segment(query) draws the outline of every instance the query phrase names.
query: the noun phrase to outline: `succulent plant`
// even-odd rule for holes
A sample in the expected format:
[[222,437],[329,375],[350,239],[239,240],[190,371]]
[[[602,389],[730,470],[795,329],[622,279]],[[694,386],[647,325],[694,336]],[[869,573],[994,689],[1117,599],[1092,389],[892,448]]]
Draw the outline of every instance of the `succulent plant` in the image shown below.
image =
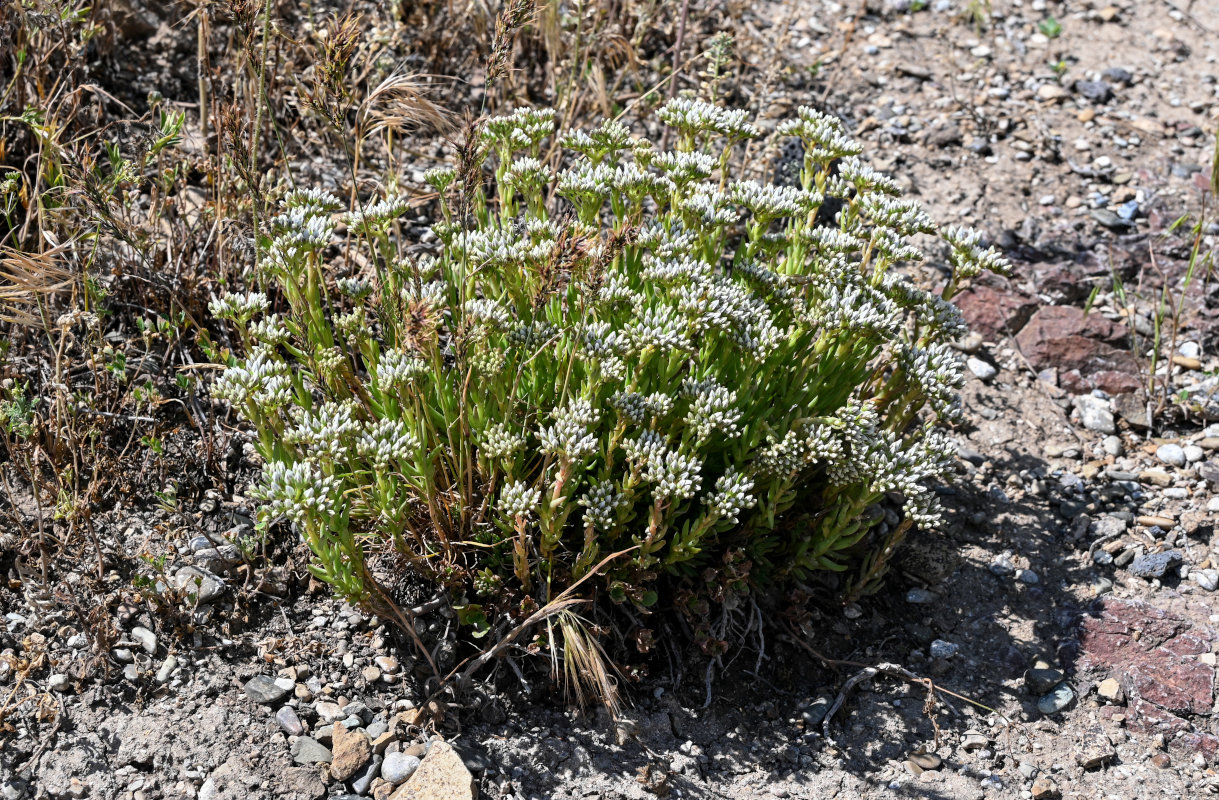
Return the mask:
[[[617,122],[556,137],[554,112],[527,110],[483,121],[456,168],[427,174],[439,194],[432,247],[405,246],[393,224],[407,209],[402,197],[388,197],[341,215],[337,199],[316,190],[289,193],[260,263],[261,293],[225,297],[212,310],[237,327],[246,348],[215,387],[255,427],[266,470],[257,491],[266,524],[285,518],[314,551],[313,573],[353,601],[378,592],[365,559],[386,549],[459,596],[478,596],[481,623],[543,604],[584,576],[608,554],[632,548],[579,588],[645,609],[695,595],[714,598],[821,570],[850,571],[855,593],[877,587],[888,556],[910,525],[937,526],[940,517],[932,485],[950,470],[953,450],[940,428],[958,417],[962,366],[947,344],[965,329],[949,299],[961,280],[1005,264],[966,230],[945,232],[951,275],[942,293],[924,291],[893,268],[923,257],[914,237],[937,233],[933,222],[885,176],[868,167],[838,119],[804,107],[776,133],[802,141],[803,163],[797,186],[774,186],[732,177],[734,147],[761,134],[742,113],[698,100],[676,99],[658,113],[675,131],[676,150],[662,153]],[[340,219],[370,265],[365,275],[336,277],[326,258]],[[902,503],[905,522],[872,538],[875,505],[888,496]],[[493,166],[494,184],[484,185],[483,161]]]

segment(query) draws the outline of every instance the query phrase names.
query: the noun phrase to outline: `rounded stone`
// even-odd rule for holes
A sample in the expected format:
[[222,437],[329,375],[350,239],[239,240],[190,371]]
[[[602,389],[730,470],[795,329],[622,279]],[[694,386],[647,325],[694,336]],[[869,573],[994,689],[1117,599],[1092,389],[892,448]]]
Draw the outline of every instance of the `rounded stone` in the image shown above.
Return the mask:
[[395,785],[401,784],[410,778],[422,762],[418,757],[398,752],[387,754],[381,765],[381,778]]
[[1180,445],[1170,443],[1159,446],[1156,451],[1156,458],[1163,463],[1173,466],[1180,467],[1184,466],[1187,462],[1186,454],[1184,450]]
[[1075,698],[1074,692],[1067,683],[1061,682],[1051,691],[1038,700],[1038,710],[1043,714],[1049,715],[1064,710]]

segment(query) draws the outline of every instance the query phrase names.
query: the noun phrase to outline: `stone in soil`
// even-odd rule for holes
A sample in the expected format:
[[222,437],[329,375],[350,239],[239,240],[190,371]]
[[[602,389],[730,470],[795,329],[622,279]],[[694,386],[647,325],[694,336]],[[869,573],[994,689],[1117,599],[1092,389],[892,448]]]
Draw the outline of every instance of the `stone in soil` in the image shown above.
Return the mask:
[[961,311],[970,329],[990,341],[1002,341],[1007,336],[1019,332],[1027,323],[1039,306],[1037,298],[1013,286],[997,288],[983,283],[964,289],[954,297],[954,303]]
[[952,658],[959,650],[959,645],[940,639],[936,639],[929,645],[929,651],[932,658],[941,659]]
[[1041,776],[1034,781],[1031,790],[1031,795],[1034,800],[1055,800],[1060,796],[1060,792],[1055,782],[1050,778],[1046,776]]
[[332,751],[314,739],[307,737],[300,737],[291,744],[290,752],[293,759],[297,764],[329,763],[333,759]]
[[1138,379],[1138,365],[1132,354],[1123,349],[1128,341],[1128,331],[1124,326],[1073,306],[1045,306],[1037,311],[1015,338],[1021,352],[1037,372],[1050,368],[1058,370],[1060,386],[1075,394],[1082,394],[1098,388],[1112,395],[1134,391],[1142,386]]
[[1118,703],[1124,701],[1124,694],[1120,682],[1113,678],[1108,678],[1097,684],[1097,692],[1100,697],[1111,702]]
[[144,651],[150,655],[156,655],[158,643],[156,635],[151,631],[143,627],[137,626],[131,630],[131,636],[136,642],[140,644]]
[[984,381],[988,381],[996,376],[997,370],[993,365],[981,359],[974,357],[969,357],[966,361],[967,367],[974,376]]
[[196,595],[200,604],[207,604],[217,599],[224,593],[225,589],[223,582],[219,577],[208,571],[194,566],[188,566],[180,568],[175,575],[175,582],[180,590]]
[[373,781],[379,777],[382,760],[382,756],[378,755],[374,755],[366,767],[353,777],[351,784],[352,790],[358,795],[362,795],[367,794]]
[[1081,422],[1086,429],[1112,435],[1116,430],[1115,420],[1108,401],[1088,394],[1076,397],[1073,402],[1080,414]]
[[1183,467],[1187,462],[1186,455],[1183,448],[1179,444],[1169,443],[1158,447],[1156,451],[1156,457],[1163,463],[1178,467]]
[[446,742],[435,740],[413,776],[390,796],[390,800],[477,800],[478,789],[474,778],[458,753]]
[[332,752],[331,773],[337,780],[346,781],[358,772],[371,758],[371,745],[366,735],[361,730],[348,730],[344,725],[337,725],[332,735]]
[[1049,692],[1064,679],[1063,673],[1057,669],[1047,668],[1034,668],[1027,671],[1024,678],[1027,690],[1034,695],[1043,695]]
[[1148,554],[1135,558],[1129,566],[1129,572],[1134,576],[1149,579],[1155,579],[1162,578],[1168,570],[1183,562],[1183,554],[1177,550],[1169,550],[1158,553]]
[[246,682],[244,688],[246,695],[253,701],[261,705],[273,705],[287,697],[292,691],[292,687],[284,687],[268,676],[258,675]]
[[276,713],[275,717],[278,724],[285,733],[291,736],[300,736],[304,734],[305,730],[296,711],[290,706],[283,706]]
[[1064,710],[1074,699],[1074,692],[1069,685],[1064,682],[1059,684],[1052,690],[1038,700],[1038,710],[1043,714],[1049,715]]
[[1177,715],[1209,714],[1213,705],[1215,668],[1201,657],[1211,652],[1213,633],[1196,625],[1184,615],[1163,610],[1148,603],[1105,597],[1095,612],[1084,617],[1079,634],[1080,658],[1077,665],[1080,672],[1096,671],[1118,680],[1128,700],[1127,726],[1136,731],[1183,733],[1190,729],[1189,721]]
[[387,754],[381,766],[381,778],[395,785],[403,783],[413,775],[420,765],[421,761],[418,757],[400,752]]

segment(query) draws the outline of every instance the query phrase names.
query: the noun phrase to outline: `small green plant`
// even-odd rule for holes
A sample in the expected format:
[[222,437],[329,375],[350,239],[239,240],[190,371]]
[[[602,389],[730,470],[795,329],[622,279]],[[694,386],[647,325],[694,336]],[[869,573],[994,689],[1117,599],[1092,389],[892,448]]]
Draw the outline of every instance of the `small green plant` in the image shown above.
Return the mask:
[[[557,136],[551,111],[524,110],[483,121],[463,145],[457,167],[427,174],[440,199],[432,252],[409,256],[394,227],[407,202],[394,195],[338,216],[339,200],[312,189],[287,194],[259,269],[264,291],[226,295],[211,310],[233,326],[244,348],[213,387],[256,429],[265,472],[253,494],[263,500],[262,525],[287,519],[316,555],[311,570],[345,597],[381,609],[389,601],[368,569],[369,553],[388,550],[450,591],[476,633],[544,606],[580,580],[585,598],[600,594],[644,613],[661,605],[686,611],[711,652],[724,644],[711,635],[699,610],[760,586],[822,570],[853,571],[852,592],[874,589],[894,548],[911,524],[936,525],[940,517],[931,484],[950,471],[955,451],[937,426],[958,419],[961,368],[947,343],[965,329],[950,299],[962,280],[1004,263],[969,230],[944,231],[952,274],[941,295],[919,289],[892,267],[921,258],[910,237],[937,232],[930,219],[887,178],[868,167],[838,120],[805,107],[779,131],[805,142],[800,187],[778,187],[732,177],[733,148],[760,134],[743,112],[677,98],[658,111],[676,138],[676,150],[661,153],[617,122]],[[376,273],[336,276],[325,256],[341,219]],[[876,537],[876,505],[888,495],[904,504],[906,522]],[[846,200],[836,219],[823,219],[822,206],[831,196]],[[550,164],[541,160],[552,137],[566,152]],[[602,574],[589,574],[614,552]],[[495,182],[483,182],[488,160]]]
[[1052,16],[1050,16],[1038,23],[1038,30],[1049,39],[1055,39],[1059,37],[1063,30],[1061,23]]

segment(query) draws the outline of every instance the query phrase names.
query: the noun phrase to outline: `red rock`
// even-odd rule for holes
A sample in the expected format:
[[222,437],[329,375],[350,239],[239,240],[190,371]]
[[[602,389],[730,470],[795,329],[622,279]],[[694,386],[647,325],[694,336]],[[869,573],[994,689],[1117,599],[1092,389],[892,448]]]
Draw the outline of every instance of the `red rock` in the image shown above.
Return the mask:
[[1009,335],[1014,335],[1022,329],[1033,315],[1040,303],[1035,297],[1015,287],[997,287],[984,284],[975,284],[955,295],[953,301],[961,311],[969,327],[990,341],[1000,341]]
[[1082,394],[1098,387],[1114,395],[1140,388],[1139,367],[1133,355],[1124,348],[1128,345],[1128,330],[1122,325],[1072,306],[1046,306],[1037,311],[1016,337],[1020,350],[1036,371],[1055,368],[1060,372],[1059,380],[1064,389]]
[[1135,730],[1173,734],[1190,730],[1190,724],[1176,714],[1209,714],[1213,704],[1215,668],[1199,659],[1199,655],[1210,651],[1214,633],[1196,626],[1190,620],[1146,603],[1105,598],[1097,615],[1085,618],[1080,629],[1080,668],[1117,677],[1130,701],[1127,725]]
[[1201,754],[1209,761],[1214,761],[1219,751],[1219,738],[1210,734],[1194,732],[1188,732],[1173,739],[1169,743],[1169,751],[1180,752],[1188,755]]

